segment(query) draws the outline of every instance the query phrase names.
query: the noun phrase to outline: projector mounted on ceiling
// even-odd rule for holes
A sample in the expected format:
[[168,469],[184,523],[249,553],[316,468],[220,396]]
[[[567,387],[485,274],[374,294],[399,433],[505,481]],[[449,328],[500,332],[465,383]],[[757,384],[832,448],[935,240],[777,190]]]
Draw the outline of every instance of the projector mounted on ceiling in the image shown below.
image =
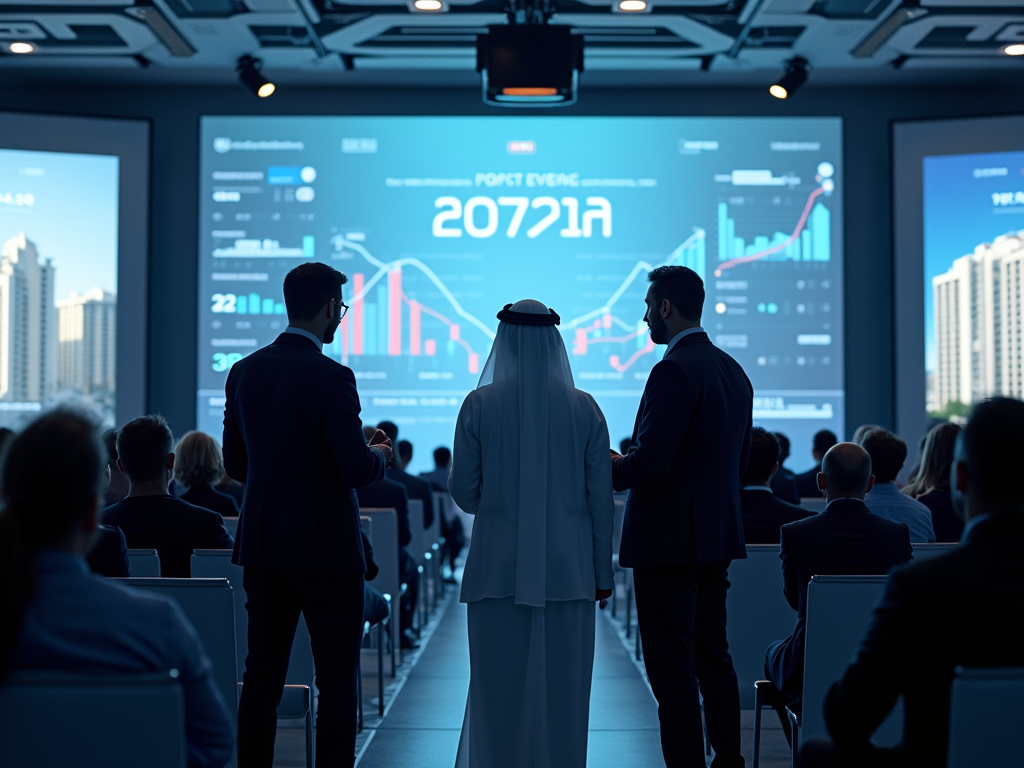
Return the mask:
[[577,97],[578,77],[583,68],[583,41],[581,36],[572,34],[569,26],[543,24],[543,15],[535,11],[530,23],[517,23],[522,11],[513,14],[508,25],[488,26],[488,34],[477,36],[477,69],[482,75],[483,102],[494,106],[513,107],[536,107],[565,106],[575,103]]

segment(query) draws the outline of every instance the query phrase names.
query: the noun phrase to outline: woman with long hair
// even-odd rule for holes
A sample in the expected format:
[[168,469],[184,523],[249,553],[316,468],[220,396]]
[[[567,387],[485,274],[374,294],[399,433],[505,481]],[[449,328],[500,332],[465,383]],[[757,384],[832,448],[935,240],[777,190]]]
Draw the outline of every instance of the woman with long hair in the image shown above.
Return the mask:
[[68,410],[55,410],[36,419],[10,442],[0,467],[0,653],[0,680],[13,670],[56,671],[100,675],[178,670],[185,700],[188,766],[219,768],[228,762],[234,749],[234,732],[225,704],[214,684],[212,666],[191,626],[175,603],[163,597],[132,590],[90,573],[84,557],[95,544],[106,477],[107,451],[97,425],[87,416]]
[[238,517],[239,507],[234,497],[215,488],[225,475],[223,458],[220,446],[214,438],[200,431],[190,431],[181,437],[175,448],[174,478],[175,482],[187,489],[179,498],[191,504],[220,513],[224,517]]
[[953,509],[950,487],[950,476],[957,438],[963,428],[955,423],[943,423],[932,428],[926,438],[920,462],[920,468],[913,480],[903,489],[903,493],[925,504],[932,513],[932,520],[937,542],[958,542],[965,526]]

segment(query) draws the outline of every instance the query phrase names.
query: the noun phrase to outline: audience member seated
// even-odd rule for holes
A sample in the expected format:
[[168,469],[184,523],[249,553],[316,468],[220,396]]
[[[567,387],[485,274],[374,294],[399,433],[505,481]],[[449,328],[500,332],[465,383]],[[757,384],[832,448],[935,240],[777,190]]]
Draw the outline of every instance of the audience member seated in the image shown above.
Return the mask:
[[405,468],[411,462],[413,454],[413,445],[408,441],[403,440],[393,444],[397,449],[398,459],[387,472],[387,476],[405,486],[409,499],[420,499],[423,503],[424,528],[429,528],[433,524],[434,516],[434,507],[433,490],[429,482],[406,472]]
[[816,478],[819,473],[822,460],[827,451],[837,444],[837,436],[828,429],[817,432],[814,436],[811,453],[815,460],[815,466],[803,473],[793,476],[797,484],[797,489],[800,497],[815,497],[820,496]]
[[88,554],[86,560],[91,571],[98,575],[109,577],[128,577],[130,573],[130,564],[126,539],[121,529],[115,526],[99,525],[95,542],[92,549]]
[[624,456],[628,454],[633,447],[633,443],[631,438],[625,438],[620,441],[620,455]]
[[871,457],[875,481],[874,487],[864,500],[870,511],[877,516],[905,524],[909,527],[912,542],[935,542],[935,537],[930,510],[922,503],[901,493],[896,485],[896,479],[906,460],[907,448],[905,442],[892,433],[876,427],[865,434],[860,443]]
[[[969,421],[957,440],[952,483],[953,506],[966,523],[961,547],[947,554],[893,572],[857,654],[840,681],[833,685],[824,703],[826,725],[834,742],[813,741],[805,745],[803,763],[806,768],[840,768],[886,766],[940,768],[946,767],[951,686],[956,667],[1024,667],[1024,502],[1018,477],[1024,462],[1024,402],[1000,397],[976,404]],[[903,743],[893,750],[880,750],[872,745],[869,738],[902,696],[904,709]]]
[[[465,534],[461,518],[443,507],[439,512],[441,516],[441,533],[445,540],[441,554],[441,567],[448,561],[450,574],[444,577],[446,583],[455,583],[454,573],[456,560],[465,545]],[[448,481],[451,471],[451,461],[452,455],[450,449],[442,446],[434,450],[433,455],[435,466],[434,470],[421,473],[421,476],[430,482],[434,490],[448,495]],[[449,494],[447,501],[453,511],[456,506]],[[629,440],[623,441],[628,451]]]
[[179,440],[175,448],[174,480],[186,489],[179,497],[183,501],[218,513],[224,517],[238,517],[239,507],[234,497],[216,489],[215,486],[225,475],[222,453],[219,445],[215,439],[200,431],[189,431]]
[[800,498],[795,478],[795,474],[783,465],[790,455],[790,442],[787,436],[779,431],[773,434],[780,445],[779,468],[771,480],[771,489],[775,496],[792,504],[799,504]]
[[104,506],[109,506],[125,498],[128,492],[128,479],[119,469],[117,465],[118,456],[116,447],[117,429],[109,429],[103,435],[105,445],[108,451],[110,480],[104,492]]
[[750,453],[746,472],[740,478],[741,488],[740,497],[745,539],[746,544],[779,544],[781,526],[809,516],[810,512],[776,497],[770,484],[779,467],[780,446],[776,436],[760,427],[754,427],[751,431]]
[[161,563],[161,575],[167,577],[190,577],[190,559],[194,549],[233,549],[233,539],[225,528],[220,514],[188,503],[169,494],[168,487],[174,467],[173,438],[166,421],[161,416],[143,416],[121,427],[117,438],[118,466],[129,479],[130,487],[128,497],[104,510],[104,523],[121,527],[130,548],[157,548]]
[[956,442],[961,430],[959,424],[947,423],[934,426],[926,436],[917,475],[901,492],[923,504],[930,510],[936,542],[956,542],[960,540],[964,526],[963,522],[954,511],[950,486],[950,477]]
[[372,544],[363,532],[361,535],[366,567],[366,572],[364,576],[364,598],[363,621],[375,625],[386,618],[388,614],[388,604],[380,592],[365,582],[373,581],[379,573],[379,568],[374,559]]
[[871,431],[877,429],[883,429],[880,426],[872,424],[861,424],[854,432],[850,442],[861,445],[866,434]]
[[4,614],[0,627],[0,679],[10,671],[55,671],[93,675],[111,675],[177,671],[184,695],[188,765],[192,768],[219,768],[229,762],[234,749],[235,732],[226,705],[215,685],[211,662],[204,652],[195,631],[176,604],[165,597],[134,590],[90,574],[85,559],[98,531],[108,455],[98,428],[81,415],[58,409],[39,418],[14,439],[3,463],[0,485],[4,508],[0,515],[0,593]]
[[233,497],[238,505],[239,511],[241,509],[244,497],[245,485],[233,479],[226,474],[221,479],[214,487],[219,491]]
[[[808,582],[814,575],[881,575],[911,559],[911,546],[908,526],[871,515],[863,500],[874,482],[871,459],[864,449],[852,443],[839,443],[826,453],[817,482],[827,501],[826,509],[821,514],[781,527],[781,556],[785,598],[798,613],[793,635],[771,644],[766,651],[765,674],[791,701],[791,707],[798,707],[803,685],[803,661]],[[783,705],[777,708],[786,736],[790,739],[790,727]]]

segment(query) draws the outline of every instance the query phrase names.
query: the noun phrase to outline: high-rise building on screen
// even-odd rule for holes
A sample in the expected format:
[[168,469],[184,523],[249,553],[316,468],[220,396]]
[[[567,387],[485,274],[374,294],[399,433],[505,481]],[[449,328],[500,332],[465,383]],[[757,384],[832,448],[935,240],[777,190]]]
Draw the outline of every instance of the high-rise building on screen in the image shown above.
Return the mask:
[[948,271],[933,278],[937,364],[934,388],[935,402],[930,404],[932,410],[940,410],[950,403],[957,402],[967,405],[992,395],[1024,396],[1024,379],[1022,375],[1022,314],[1021,283],[1024,254],[1024,231],[999,236],[991,243],[979,244],[973,253],[957,258]]
[[12,402],[41,402],[54,392],[56,386],[57,358],[56,313],[54,302],[55,269],[50,260],[41,261],[35,244],[22,233],[5,242],[0,253],[0,400]]
[[99,288],[95,288],[81,295],[72,292],[68,298],[57,301],[59,358],[58,367],[58,388],[62,390],[76,390],[86,394],[112,395],[115,389],[116,331],[116,296]]

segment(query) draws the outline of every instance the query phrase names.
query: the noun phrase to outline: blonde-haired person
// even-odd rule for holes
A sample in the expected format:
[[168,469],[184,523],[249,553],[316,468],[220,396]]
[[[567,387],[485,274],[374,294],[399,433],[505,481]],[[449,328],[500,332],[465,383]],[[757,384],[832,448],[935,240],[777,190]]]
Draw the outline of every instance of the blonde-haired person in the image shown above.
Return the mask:
[[937,542],[959,542],[965,524],[956,514],[953,508],[950,486],[956,441],[962,430],[960,424],[946,423],[934,426],[928,433],[924,444],[918,474],[901,492],[926,505],[931,512]]
[[220,445],[215,439],[200,431],[190,431],[181,437],[175,448],[174,481],[187,489],[179,498],[188,503],[220,513],[224,517],[239,517],[239,508],[235,498],[218,490],[214,486],[226,475]]

